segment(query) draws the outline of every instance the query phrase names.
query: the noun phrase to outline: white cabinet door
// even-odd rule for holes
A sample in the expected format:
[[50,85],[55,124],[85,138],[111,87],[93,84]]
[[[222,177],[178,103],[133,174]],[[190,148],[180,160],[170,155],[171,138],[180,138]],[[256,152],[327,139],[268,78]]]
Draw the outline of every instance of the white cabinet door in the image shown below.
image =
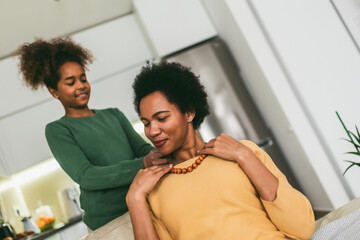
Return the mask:
[[133,101],[133,91],[132,86],[135,77],[142,65],[138,65],[110,77],[101,81],[92,84],[92,94],[91,98],[90,107],[99,109],[103,108],[114,107],[118,108],[125,114],[129,121],[133,122],[139,120],[139,118],[134,108]]
[[150,1],[146,0],[133,0],[135,11],[144,28],[157,56],[162,57],[170,54],[200,42],[215,36],[218,35],[210,20],[200,0],[154,0]]
[[0,120],[0,130],[1,134],[0,139],[0,145],[1,157],[0,161],[3,165],[5,171],[1,174],[9,175],[38,163],[51,157],[51,154],[45,138],[45,128],[46,124],[59,118],[64,114],[64,110],[58,101],[54,99],[47,102],[43,103]]
[[0,83],[0,119],[4,117],[27,108],[33,105],[50,98],[50,96],[47,89],[40,89],[35,92],[30,90],[30,88],[26,87],[19,73],[17,65],[18,63],[18,59],[10,57],[0,61],[0,70],[1,74]]
[[93,53],[95,60],[93,64],[89,66],[89,72],[87,73],[89,81],[96,81],[111,76],[111,75],[140,63],[144,63],[146,59],[152,58],[151,52],[137,23],[133,15],[127,15],[127,16],[108,22],[98,26],[73,35],[73,39],[80,43],[87,48]]

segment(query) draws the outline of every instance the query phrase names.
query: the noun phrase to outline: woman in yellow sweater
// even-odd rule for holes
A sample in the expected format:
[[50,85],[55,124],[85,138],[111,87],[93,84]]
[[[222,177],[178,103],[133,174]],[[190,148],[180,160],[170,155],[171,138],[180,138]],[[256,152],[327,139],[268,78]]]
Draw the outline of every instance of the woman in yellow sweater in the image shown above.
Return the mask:
[[177,63],[148,63],[137,76],[134,83],[135,98],[134,103],[144,125],[145,133],[159,151],[173,160],[171,165],[156,166],[139,171],[130,187],[126,200],[128,205],[136,239],[182,239],[186,240],[197,239],[283,239],[289,238],[302,239],[309,239],[313,231],[314,223],[314,215],[308,199],[289,184],[285,176],[281,173],[267,154],[253,142],[245,140],[238,141],[223,133],[206,144],[195,131],[209,113],[206,93],[198,78],[188,68]]

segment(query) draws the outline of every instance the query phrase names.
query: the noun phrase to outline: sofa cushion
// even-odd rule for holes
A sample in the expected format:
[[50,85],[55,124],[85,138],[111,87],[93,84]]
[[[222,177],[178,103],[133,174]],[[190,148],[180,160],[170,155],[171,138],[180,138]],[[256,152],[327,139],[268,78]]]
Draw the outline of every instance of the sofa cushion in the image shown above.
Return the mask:
[[341,218],[347,215],[352,213],[357,210],[360,209],[360,197],[354,199],[348,203],[341,207],[332,211],[323,217],[319,219],[315,222],[315,231],[319,230],[322,227],[331,222]]

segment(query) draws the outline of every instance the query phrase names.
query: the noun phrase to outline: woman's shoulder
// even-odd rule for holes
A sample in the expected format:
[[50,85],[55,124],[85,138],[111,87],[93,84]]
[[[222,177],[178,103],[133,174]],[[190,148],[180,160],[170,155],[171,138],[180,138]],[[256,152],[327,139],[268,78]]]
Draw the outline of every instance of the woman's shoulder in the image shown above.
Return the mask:
[[239,140],[239,142],[240,142],[246,146],[253,150],[257,150],[261,148],[254,142],[250,140]]
[[227,167],[232,168],[235,166],[237,167],[238,166],[236,162],[221,158],[214,155],[208,155],[204,161],[206,161],[205,167],[206,166],[207,168],[207,166],[211,167],[216,166],[216,168],[220,168],[219,169],[224,167],[227,168]]
[[266,165],[273,161],[272,160],[271,157],[267,154],[265,150],[264,150],[255,143],[249,140],[241,140],[240,142],[250,149],[261,162]]

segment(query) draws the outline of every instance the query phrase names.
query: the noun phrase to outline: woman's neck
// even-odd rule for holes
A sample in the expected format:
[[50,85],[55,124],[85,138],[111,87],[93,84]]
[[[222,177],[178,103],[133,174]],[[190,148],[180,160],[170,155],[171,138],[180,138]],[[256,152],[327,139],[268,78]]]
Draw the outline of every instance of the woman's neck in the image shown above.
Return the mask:
[[188,136],[188,140],[182,147],[182,148],[172,154],[171,158],[172,158],[174,164],[178,164],[187,160],[193,158],[197,156],[196,151],[202,149],[205,143],[195,131],[194,130],[192,136]]
[[77,109],[69,108],[65,109],[65,115],[66,117],[77,118],[85,117],[94,116],[95,113],[87,107],[81,109]]

